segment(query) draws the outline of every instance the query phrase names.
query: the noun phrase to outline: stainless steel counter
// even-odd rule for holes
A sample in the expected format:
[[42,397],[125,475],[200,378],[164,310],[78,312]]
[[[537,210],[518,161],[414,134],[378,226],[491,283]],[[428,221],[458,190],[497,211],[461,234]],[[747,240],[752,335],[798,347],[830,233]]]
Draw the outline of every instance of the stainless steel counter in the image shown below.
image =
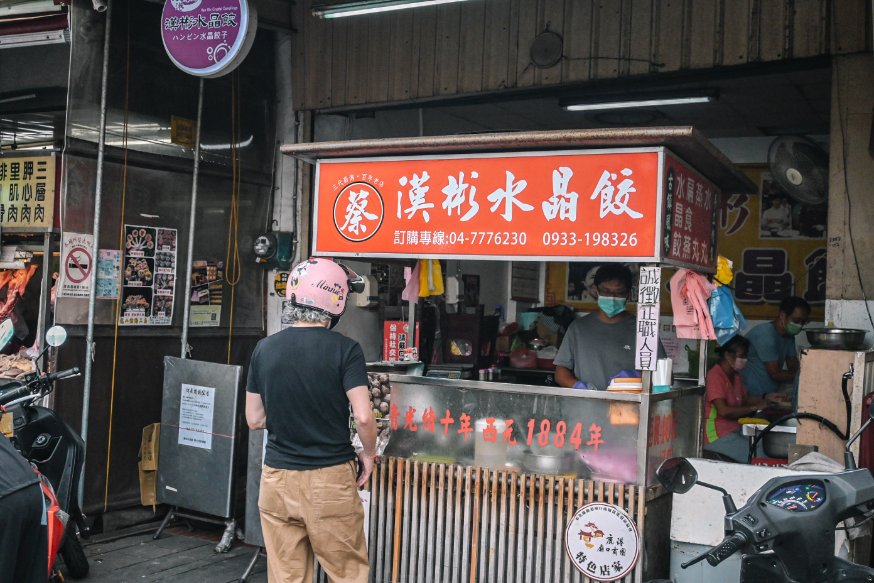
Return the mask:
[[661,394],[588,391],[474,380],[453,380],[391,374],[391,435],[385,454],[418,461],[478,466],[501,470],[565,476],[648,486],[654,482],[655,469],[662,460],[676,455],[695,456],[700,454],[700,433],[704,388],[699,386],[679,388]]

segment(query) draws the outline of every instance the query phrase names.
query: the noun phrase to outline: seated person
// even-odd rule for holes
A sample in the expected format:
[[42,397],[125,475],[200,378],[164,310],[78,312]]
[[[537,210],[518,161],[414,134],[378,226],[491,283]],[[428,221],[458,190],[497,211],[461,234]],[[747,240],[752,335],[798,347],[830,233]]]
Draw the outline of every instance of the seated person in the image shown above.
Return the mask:
[[764,398],[750,395],[739,373],[745,367],[750,344],[746,338],[740,335],[735,335],[724,344],[716,349],[720,359],[707,374],[706,382],[705,429],[704,450],[720,454],[740,463],[747,463],[750,441],[741,434],[741,426],[736,419],[753,416],[770,402],[770,395]]
[[758,396],[763,396],[780,391],[781,385],[792,384],[797,382],[800,365],[796,348],[795,337],[809,321],[811,306],[801,297],[786,297],[780,304],[778,313],[775,319],[758,325],[749,330],[746,335],[750,343],[749,356],[749,365],[742,372],[743,381],[751,393]]

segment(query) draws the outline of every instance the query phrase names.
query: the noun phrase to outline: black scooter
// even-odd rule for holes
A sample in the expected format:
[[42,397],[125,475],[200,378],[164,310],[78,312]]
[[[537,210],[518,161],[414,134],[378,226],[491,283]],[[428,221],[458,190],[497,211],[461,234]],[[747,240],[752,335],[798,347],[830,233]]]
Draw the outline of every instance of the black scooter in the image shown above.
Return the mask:
[[738,510],[729,492],[717,486],[699,482],[696,470],[686,458],[672,458],[663,462],[656,472],[659,480],[670,492],[683,494],[697,484],[722,492],[725,509],[725,537],[720,544],[681,566],[686,568],[705,559],[714,567],[738,551],[742,553],[740,583],[805,583],[836,582],[849,583],[874,581],[874,569],[842,559],[834,555],[836,523],[855,517],[870,518],[874,513],[874,479],[868,469],[858,469],[849,448],[874,419],[874,405],[871,406],[868,420],[848,442],[845,451],[845,471],[835,474],[784,476],[770,479]]
[[[52,485],[60,507],[69,517],[59,551],[71,577],[77,579],[85,577],[89,571],[89,565],[79,537],[88,533],[84,514],[79,506],[77,495],[83,471],[85,448],[83,440],[54,410],[36,404],[54,390],[54,381],[80,375],[78,368],[47,374],[38,371],[20,380],[0,387],[0,405],[13,414],[14,445]],[[47,346],[58,346],[66,340],[66,332],[61,326],[53,326],[46,334]]]

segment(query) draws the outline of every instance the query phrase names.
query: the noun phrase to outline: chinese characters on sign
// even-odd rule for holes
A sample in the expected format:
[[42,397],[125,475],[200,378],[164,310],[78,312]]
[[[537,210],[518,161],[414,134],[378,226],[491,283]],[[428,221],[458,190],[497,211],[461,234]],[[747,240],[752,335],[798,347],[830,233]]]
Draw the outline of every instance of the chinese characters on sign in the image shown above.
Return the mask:
[[178,444],[207,449],[211,449],[215,398],[216,388],[187,384],[182,384],[180,400]]
[[348,254],[357,256],[466,257],[549,257],[654,259],[657,251],[655,228],[658,221],[660,149],[649,148],[622,152],[597,150],[551,153],[480,154],[461,157],[412,157],[403,159],[323,160],[318,162],[315,246],[316,255]]
[[53,156],[38,157],[8,158],[0,157],[0,228],[14,227],[44,230],[52,228],[55,191],[55,161]]
[[64,232],[62,237],[61,254],[61,267],[59,275],[60,280],[58,293],[58,297],[88,297],[90,293],[90,278],[94,263],[93,235],[68,232]]
[[661,267],[641,267],[639,273],[635,368],[639,370],[655,370],[658,355],[661,279]]
[[166,52],[177,67],[194,76],[215,77],[231,71],[242,61],[251,46],[255,31],[255,13],[251,12],[247,0],[165,0],[161,22],[162,38]]
[[[530,447],[535,444],[541,447],[551,446],[560,449],[565,448],[579,450],[584,447],[593,454],[598,454],[600,445],[605,444],[602,427],[595,423],[587,424],[579,421],[571,427],[565,420],[552,421],[546,418],[539,419],[531,418],[523,425],[518,425],[514,419],[499,419],[495,417],[487,417],[485,426],[482,431],[482,441],[494,443],[501,441],[509,446]],[[472,438],[473,428],[470,415],[462,411],[455,418],[450,408],[438,412],[432,407],[428,407],[421,411],[410,405],[403,410],[391,402],[389,409],[390,428],[394,431],[425,432],[441,434],[445,436],[453,433],[461,436],[464,441]],[[498,431],[499,425],[503,429]]]
[[[792,203],[774,183],[765,168],[746,170],[751,178],[761,185],[760,196],[732,195],[721,204],[719,220],[721,230],[720,253],[733,261],[735,268],[735,296],[747,318],[773,318],[774,305],[787,295],[798,295],[813,305],[812,319],[823,319],[826,278],[826,244],[824,218],[827,213],[826,205],[809,206]],[[765,220],[776,213],[775,207],[790,209],[791,229],[777,231],[765,229]],[[787,202],[774,203],[784,198]]]
[[719,190],[711,183],[673,156],[667,155],[665,165],[665,211],[663,235],[663,256],[665,260],[692,267],[715,268],[716,258],[717,224],[715,219],[719,203]]
[[171,325],[175,292],[177,244],[177,229],[172,229],[125,225],[125,236],[122,278],[123,284],[119,325]]
[[415,343],[410,343],[409,332],[409,326],[408,322],[402,321],[384,321],[384,328],[383,361],[396,362],[401,360],[405,349],[419,345],[418,336],[418,322],[416,325],[416,339]]
[[636,525],[622,508],[614,505],[602,503],[593,503],[584,506],[577,511],[569,523],[565,533],[565,551],[575,567],[586,576],[597,581],[613,581],[621,578],[630,573],[636,564],[638,559],[640,538]]
[[[742,255],[740,269],[736,274],[735,283],[736,298],[740,302],[764,302],[778,303],[784,298],[795,293],[796,281],[789,264],[789,253],[786,248],[758,248],[746,249]],[[820,303],[825,300],[826,251],[824,247],[815,249],[803,257],[805,290],[801,295],[807,302]]]
[[677,446],[681,449],[685,441],[681,434],[680,422],[681,414],[673,409],[671,401],[662,401],[653,404],[649,417],[647,441],[649,450],[647,456],[647,476],[654,476],[656,470],[661,462],[677,455]]

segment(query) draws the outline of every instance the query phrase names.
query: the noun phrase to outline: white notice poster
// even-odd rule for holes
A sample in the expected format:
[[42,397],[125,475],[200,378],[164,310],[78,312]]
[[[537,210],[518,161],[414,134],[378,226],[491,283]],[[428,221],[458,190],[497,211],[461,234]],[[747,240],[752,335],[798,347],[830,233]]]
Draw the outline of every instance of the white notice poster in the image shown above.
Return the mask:
[[635,369],[654,371],[658,357],[660,305],[661,277],[661,267],[641,267],[639,273],[636,346]]
[[178,444],[207,449],[211,449],[214,412],[215,387],[207,387],[182,383],[181,395]]

